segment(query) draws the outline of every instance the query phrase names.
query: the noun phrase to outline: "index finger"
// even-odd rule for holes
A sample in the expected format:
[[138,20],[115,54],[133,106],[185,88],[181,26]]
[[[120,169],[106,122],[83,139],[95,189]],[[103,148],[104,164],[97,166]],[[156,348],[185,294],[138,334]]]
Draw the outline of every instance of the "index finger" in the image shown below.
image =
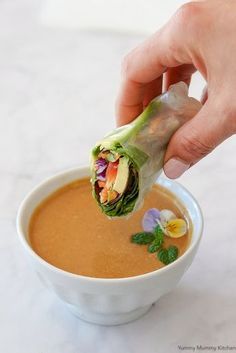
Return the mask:
[[[158,81],[162,82],[161,77],[166,70],[171,67],[175,67],[185,63],[191,63],[191,59],[188,54],[188,50],[186,50],[186,32],[183,36],[183,29],[181,30],[178,22],[174,16],[167,24],[126,56],[123,63],[122,72],[122,81],[116,105],[116,112],[117,120],[119,125],[130,122],[142,112],[143,108],[143,100],[150,82]],[[157,95],[162,92],[157,92]]]
[[[157,50],[155,45],[156,37],[152,36],[126,56],[123,62],[122,69],[122,80],[119,93],[116,104],[116,113],[118,124],[131,121],[143,111],[143,99],[145,95],[146,89],[149,83],[159,78],[166,69],[158,60],[157,55]],[[162,85],[162,80],[159,80],[160,90]]]

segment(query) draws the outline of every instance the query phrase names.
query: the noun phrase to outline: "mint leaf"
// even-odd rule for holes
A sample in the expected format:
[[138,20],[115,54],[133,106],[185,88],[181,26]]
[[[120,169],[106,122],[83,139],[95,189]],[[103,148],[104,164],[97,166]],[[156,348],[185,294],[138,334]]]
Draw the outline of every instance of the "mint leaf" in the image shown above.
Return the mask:
[[167,248],[168,253],[169,263],[170,263],[176,260],[178,256],[178,252],[179,252],[177,247],[175,246],[169,246],[168,250]]
[[164,235],[160,227],[158,225],[158,229],[157,226],[154,230],[154,237],[155,237],[153,242],[148,246],[148,252],[153,253],[160,249],[164,241]]
[[159,260],[166,265],[167,265],[176,260],[178,256],[178,252],[179,252],[177,247],[175,246],[170,246],[166,249],[164,248],[160,249],[157,255]]
[[143,245],[150,244],[154,239],[154,234],[150,232],[141,232],[134,234],[131,238],[131,242],[141,245]]
[[168,250],[163,248],[159,250],[157,254],[158,259],[163,263],[166,265],[170,264],[169,263],[169,261]]

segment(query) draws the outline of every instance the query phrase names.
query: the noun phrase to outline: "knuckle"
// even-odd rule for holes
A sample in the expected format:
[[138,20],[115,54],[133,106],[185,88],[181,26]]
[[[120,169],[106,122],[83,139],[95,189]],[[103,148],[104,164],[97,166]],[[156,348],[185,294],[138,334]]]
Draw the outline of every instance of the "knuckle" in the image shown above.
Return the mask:
[[194,136],[184,136],[180,141],[180,148],[187,157],[192,159],[195,160],[199,159],[205,156],[211,152],[214,148],[215,147],[210,141],[206,142],[201,141],[200,139]]
[[190,20],[191,19],[199,15],[199,10],[200,8],[199,3],[195,2],[188,2],[179,7],[178,11],[177,9],[177,14],[182,20],[187,21],[189,22]]
[[177,11],[175,15],[178,24],[181,26],[185,33],[187,33],[187,30],[190,29],[192,34],[194,31],[199,29],[203,17],[202,14],[203,13],[201,4],[197,2],[188,2],[190,3],[183,4]]

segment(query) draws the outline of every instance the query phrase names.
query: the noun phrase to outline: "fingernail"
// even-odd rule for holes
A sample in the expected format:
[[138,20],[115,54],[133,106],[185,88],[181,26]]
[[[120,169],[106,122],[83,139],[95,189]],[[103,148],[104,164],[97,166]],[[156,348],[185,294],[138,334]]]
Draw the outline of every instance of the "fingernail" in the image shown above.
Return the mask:
[[189,169],[190,166],[191,165],[186,162],[178,158],[172,158],[166,162],[164,166],[164,171],[167,177],[168,177],[171,179],[175,179],[181,176],[185,171]]

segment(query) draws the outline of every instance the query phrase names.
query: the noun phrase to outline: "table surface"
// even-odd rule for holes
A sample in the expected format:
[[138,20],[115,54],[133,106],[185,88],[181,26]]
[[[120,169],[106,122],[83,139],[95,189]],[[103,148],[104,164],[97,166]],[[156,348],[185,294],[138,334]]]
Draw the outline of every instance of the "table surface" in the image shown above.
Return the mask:
[[[74,317],[53,294],[43,287],[26,260],[16,233],[15,219],[18,206],[25,194],[42,179],[64,169],[88,163],[88,153],[93,143],[114,126],[113,107],[119,80],[119,68],[121,59],[125,53],[142,40],[141,36],[89,31],[83,32],[42,26],[38,18],[40,2],[1,1],[0,6],[0,128],[1,133],[0,144],[0,195],[0,269],[0,353],[7,353],[107,353],[180,352],[180,346],[196,347],[197,346],[236,345],[235,331],[236,319],[236,283],[235,279],[236,267],[235,255],[236,251],[236,205],[236,164],[235,160],[236,138],[231,138],[183,176],[179,181],[193,193],[201,205],[205,220],[204,236],[195,260],[177,288],[171,293],[161,298],[148,314],[133,323],[115,327],[101,327],[85,323]],[[196,79],[192,92],[200,93],[201,80]]]

